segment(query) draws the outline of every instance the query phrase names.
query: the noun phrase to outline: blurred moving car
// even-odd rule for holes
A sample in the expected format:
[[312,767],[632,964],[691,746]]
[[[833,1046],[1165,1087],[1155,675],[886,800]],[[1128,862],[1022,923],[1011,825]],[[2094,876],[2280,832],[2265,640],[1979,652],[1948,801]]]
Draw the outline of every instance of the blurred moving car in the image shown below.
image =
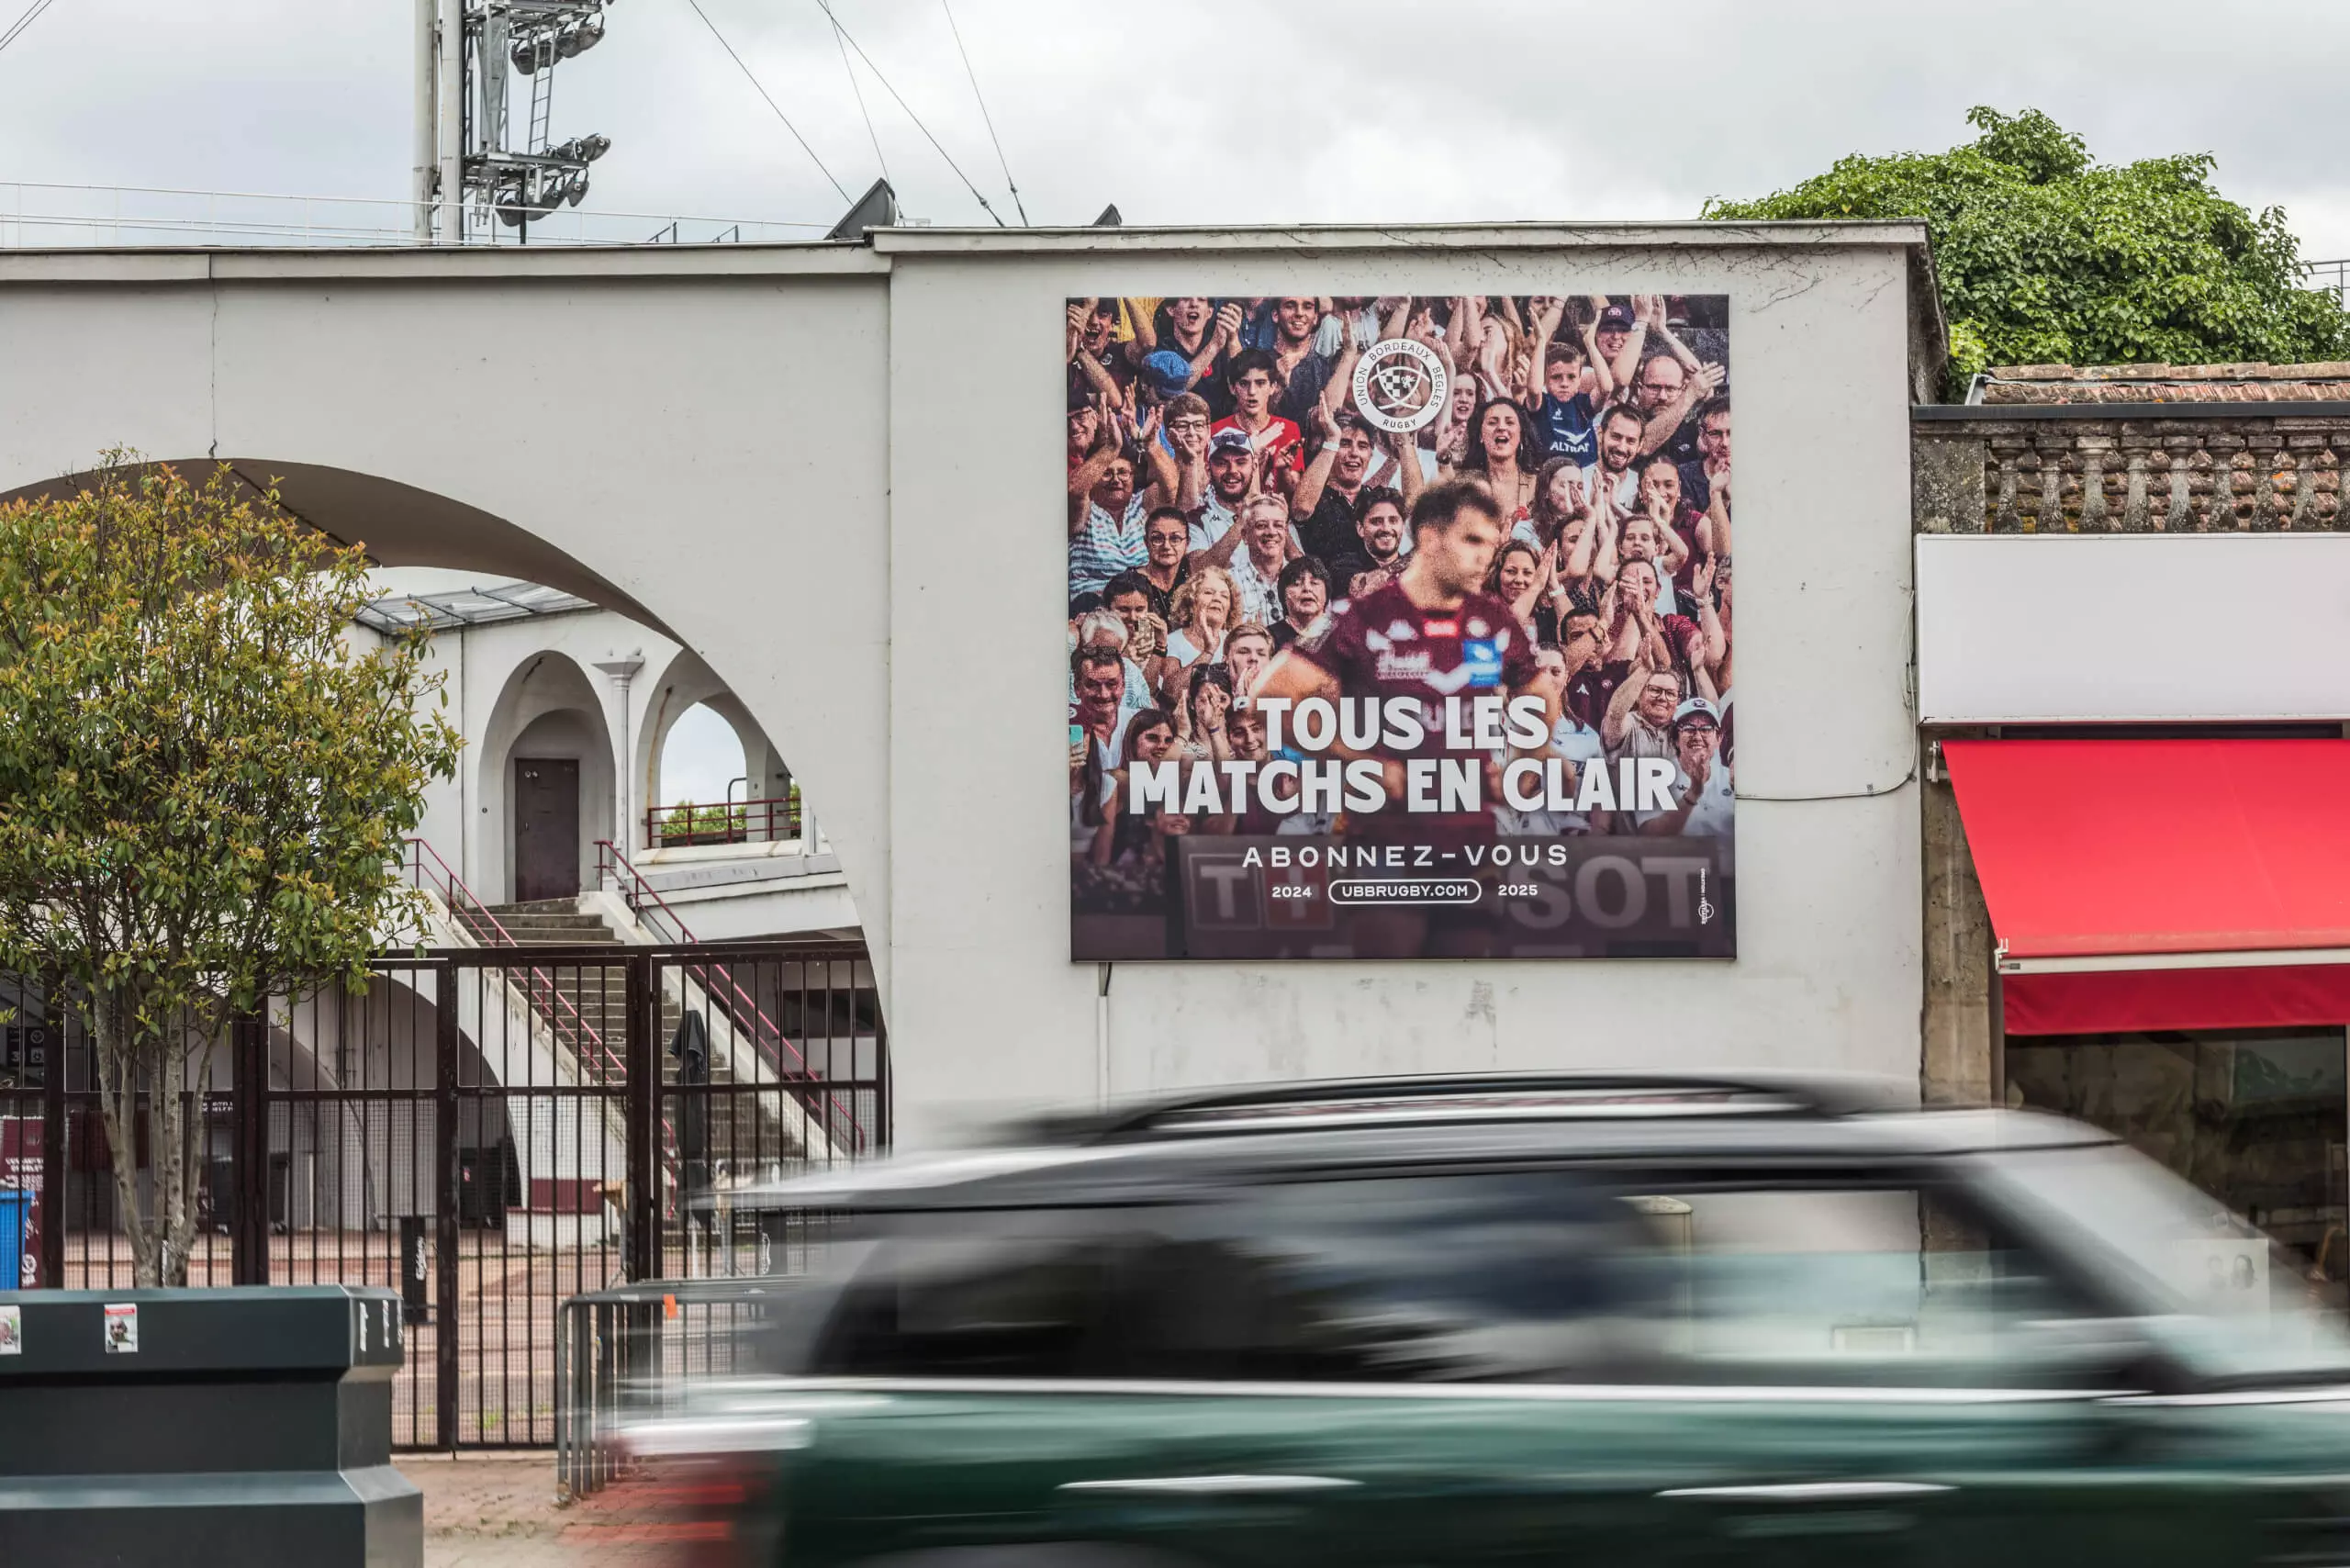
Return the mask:
[[774,1372],[699,1388],[688,1414],[639,1433],[646,1451],[728,1453],[744,1498],[712,1562],[941,1568],[1130,1563],[1406,1565],[1517,1562],[1955,1564],[1990,1561],[2320,1564],[2350,1561],[2350,1337],[2257,1233],[2165,1171],[2092,1128],[2029,1113],[1903,1109],[1851,1084],[1556,1075],[1284,1085],[1190,1097],[1030,1130],[1019,1144],[932,1159],[883,1162],[770,1188],[768,1204],[846,1216],[849,1235],[768,1347]]

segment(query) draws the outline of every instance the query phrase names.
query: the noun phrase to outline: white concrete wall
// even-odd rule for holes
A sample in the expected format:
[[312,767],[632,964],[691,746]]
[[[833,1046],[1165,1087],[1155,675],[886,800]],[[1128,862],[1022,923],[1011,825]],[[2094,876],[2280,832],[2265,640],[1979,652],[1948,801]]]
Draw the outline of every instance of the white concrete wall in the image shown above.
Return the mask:
[[[1739,769],[1739,928],[1736,962],[1133,963],[1113,969],[1109,1011],[1113,1092],[1302,1075],[1550,1067],[1762,1067],[1861,1070],[1916,1081],[1921,988],[1917,796],[1902,785],[1915,751],[1906,683],[1910,620],[1907,256],[1897,248],[1790,251],[1613,248],[1602,242],[1548,250],[1316,252],[1310,237],[1277,251],[1158,253],[895,254],[891,319],[891,686],[890,1025],[901,1140],[919,1143],[973,1115],[1032,1102],[1088,1100],[1095,1089],[1097,966],[1069,962],[1064,716],[1050,694],[1066,689],[1061,320],[1069,296],[1681,292],[1730,295],[1740,505]],[[972,630],[944,606],[996,605],[983,694],[967,679]],[[1875,789],[1885,798],[1781,803],[1763,797],[1853,794]]]
[[2220,533],[2165,535],[1919,535],[1917,542],[1919,709],[1924,722],[2310,720],[2350,720],[2350,534]]

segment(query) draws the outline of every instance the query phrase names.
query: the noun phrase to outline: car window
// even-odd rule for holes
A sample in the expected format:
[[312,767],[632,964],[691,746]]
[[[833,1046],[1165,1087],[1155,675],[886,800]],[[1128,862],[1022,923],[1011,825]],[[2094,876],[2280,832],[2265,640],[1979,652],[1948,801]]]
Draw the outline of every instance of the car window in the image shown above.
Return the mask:
[[1111,1375],[1114,1371],[1116,1272],[1125,1225],[1115,1211],[1070,1210],[1037,1215],[962,1216],[882,1243],[851,1279],[812,1358],[814,1371],[835,1375],[916,1377],[1060,1378]]
[[1650,1245],[1637,1223],[1610,1196],[1558,1172],[1312,1182],[1272,1185],[1158,1219],[1135,1252],[1128,1353],[1135,1376],[1256,1381],[1420,1381],[1572,1379],[1619,1364],[1637,1324],[1656,1306],[1631,1293],[1661,1282],[1618,1268],[1623,1254]]
[[1719,1183],[1665,1194],[1627,1196],[1662,1244],[1627,1261],[1627,1267],[1662,1275],[1674,1305],[1663,1320],[1666,1358],[1687,1378],[1805,1383],[1866,1382],[2015,1385],[2109,1381],[2138,1349],[2133,1330],[2077,1291],[2053,1260],[1986,1219],[1951,1190],[1807,1182]]
[[1664,1191],[1565,1171],[1312,1181],[1257,1186],[1169,1206],[939,1216],[882,1244],[848,1286],[814,1360],[825,1373],[894,1377],[1305,1382],[1736,1383],[2107,1386],[2141,1349],[2132,1327],[2088,1301],[2042,1255],[1942,1190],[1840,1181],[1721,1180]]
[[2152,1335],[2204,1374],[2257,1384],[2263,1381],[2328,1382],[2350,1379],[2350,1339],[2330,1298],[2330,1282],[2223,1204],[2162,1166],[2127,1148],[2110,1146],[2009,1150],[1985,1163],[1983,1181],[2001,1201],[2034,1219],[2113,1282],[2113,1289],[2147,1320]]
[[1624,1251],[1651,1244],[1632,1215],[1612,1195],[1554,1174],[1305,1182],[1249,1188],[1168,1207],[1064,1211],[1047,1215],[953,1215],[884,1245],[848,1286],[815,1359],[816,1370],[835,1375],[1283,1382],[1569,1378],[1622,1367],[1624,1353],[1657,1305],[1628,1295],[1626,1285],[1662,1289],[1662,1281],[1615,1268]]

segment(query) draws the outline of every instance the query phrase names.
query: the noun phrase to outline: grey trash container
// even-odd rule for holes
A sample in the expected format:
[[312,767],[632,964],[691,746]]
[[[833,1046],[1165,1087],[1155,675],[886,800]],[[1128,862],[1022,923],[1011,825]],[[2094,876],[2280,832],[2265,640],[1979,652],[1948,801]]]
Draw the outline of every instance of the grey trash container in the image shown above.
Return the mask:
[[398,1298],[389,1290],[325,1287],[0,1292],[0,1563],[135,1568],[251,1568],[279,1563],[314,1568],[420,1568],[422,1552],[421,1493],[389,1462],[393,1383],[404,1357]]

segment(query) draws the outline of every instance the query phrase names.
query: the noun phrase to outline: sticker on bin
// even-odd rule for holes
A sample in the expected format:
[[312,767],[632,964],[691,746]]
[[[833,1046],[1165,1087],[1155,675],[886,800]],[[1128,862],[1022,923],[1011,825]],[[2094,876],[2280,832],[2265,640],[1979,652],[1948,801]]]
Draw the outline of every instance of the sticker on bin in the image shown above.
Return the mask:
[[137,1304],[108,1304],[103,1306],[104,1321],[105,1349],[107,1353],[134,1353],[139,1350],[138,1308]]
[[0,1305],[0,1355],[17,1355],[22,1353],[23,1347],[21,1310],[17,1305]]

